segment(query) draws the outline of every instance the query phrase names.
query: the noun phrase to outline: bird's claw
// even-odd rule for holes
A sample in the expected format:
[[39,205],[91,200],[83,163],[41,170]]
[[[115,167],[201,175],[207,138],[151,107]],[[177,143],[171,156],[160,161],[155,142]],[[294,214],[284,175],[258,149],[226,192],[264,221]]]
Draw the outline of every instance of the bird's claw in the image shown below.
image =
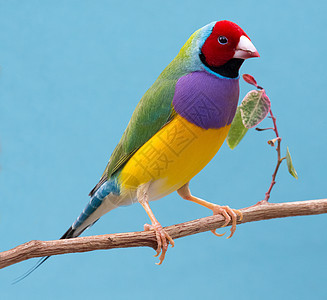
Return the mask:
[[153,223],[152,225],[146,224],[144,225],[144,229],[145,231],[154,230],[156,235],[157,243],[156,255],[154,255],[154,257],[158,257],[160,255],[158,264],[157,262],[156,264],[158,265],[162,264],[163,261],[168,248],[168,244],[169,242],[173,248],[174,246],[174,241],[170,236],[163,228],[160,223]]
[[[227,239],[231,238],[236,230],[237,218],[238,215],[239,217],[240,222],[243,218],[243,215],[241,211],[233,209],[227,206],[223,206],[215,205],[216,206],[212,209],[214,215],[220,214],[224,216],[225,220],[225,223],[220,227],[224,227],[226,226],[232,221],[231,233],[230,234],[227,238]],[[212,233],[217,236],[222,236],[226,233],[220,234],[216,233],[216,230],[212,230]]]
[[221,233],[223,234],[219,234],[215,231],[218,229],[213,229],[215,230],[211,230],[212,233],[217,236],[220,237],[224,236],[226,233],[227,232]]

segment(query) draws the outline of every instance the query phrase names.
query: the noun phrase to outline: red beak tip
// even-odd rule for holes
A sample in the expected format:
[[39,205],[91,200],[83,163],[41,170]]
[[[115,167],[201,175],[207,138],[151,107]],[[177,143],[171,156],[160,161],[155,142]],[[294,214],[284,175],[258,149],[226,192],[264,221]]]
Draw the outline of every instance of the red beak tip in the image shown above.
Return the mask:
[[260,53],[259,55],[258,51],[257,51],[253,53],[253,57],[260,57]]

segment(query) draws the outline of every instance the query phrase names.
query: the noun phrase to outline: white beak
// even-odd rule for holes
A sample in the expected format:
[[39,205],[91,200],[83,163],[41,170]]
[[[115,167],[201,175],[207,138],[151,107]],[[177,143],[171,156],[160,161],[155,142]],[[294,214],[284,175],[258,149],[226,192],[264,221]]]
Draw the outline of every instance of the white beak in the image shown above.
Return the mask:
[[237,58],[246,59],[253,57],[260,57],[259,53],[258,52],[250,40],[250,39],[243,35],[240,38],[240,40],[236,48],[233,58]]

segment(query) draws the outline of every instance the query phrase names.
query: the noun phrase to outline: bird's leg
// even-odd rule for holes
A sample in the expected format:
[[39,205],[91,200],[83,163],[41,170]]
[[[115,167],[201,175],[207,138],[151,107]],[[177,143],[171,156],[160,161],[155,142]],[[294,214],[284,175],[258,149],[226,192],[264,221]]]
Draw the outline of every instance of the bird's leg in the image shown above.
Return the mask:
[[159,255],[161,251],[161,254],[159,258],[159,263],[155,263],[159,265],[163,262],[163,261],[168,248],[168,243],[170,243],[174,248],[174,241],[164,229],[155,217],[149,205],[148,200],[148,196],[147,192],[149,185],[150,184],[145,184],[141,186],[140,186],[137,191],[137,196],[138,202],[142,205],[149,217],[151,221],[151,225],[147,224],[144,225],[144,229],[145,231],[154,230],[155,232],[158,246],[156,251],[157,253],[155,257],[159,256]]
[[[231,232],[228,238],[232,237],[236,229],[237,220],[237,216],[239,216],[241,221],[243,217],[242,214],[239,210],[232,209],[227,206],[220,206],[216,204],[211,203],[196,197],[192,196],[192,195],[189,188],[189,182],[183,186],[179,189],[177,191],[178,193],[183,199],[191,201],[201,205],[208,208],[212,210],[214,215],[220,214],[224,216],[225,218],[225,222],[223,226],[221,227],[223,227],[227,226],[232,220],[232,222]],[[211,232],[217,236],[222,236],[226,233],[220,234],[216,233],[216,229]]]

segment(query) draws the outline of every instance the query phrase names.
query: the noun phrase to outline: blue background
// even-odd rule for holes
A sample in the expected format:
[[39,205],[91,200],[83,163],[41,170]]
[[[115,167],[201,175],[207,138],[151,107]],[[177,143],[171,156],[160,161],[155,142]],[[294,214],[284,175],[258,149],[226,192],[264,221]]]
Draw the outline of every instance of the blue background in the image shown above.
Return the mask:
[[[195,30],[214,20],[227,19],[237,22],[248,33],[262,57],[247,61],[240,72],[254,75],[270,96],[283,141],[283,152],[289,146],[299,177],[297,181],[289,175],[285,163],[281,168],[271,202],[282,202],[326,198],[326,74],[326,1],[301,2],[297,1],[192,1],[15,1],[0,0],[0,141],[1,145],[0,162],[0,251],[6,250],[33,239],[48,240],[57,238],[65,232],[87,203],[89,190],[96,184],[138,101]],[[321,299],[325,297],[327,237],[325,231],[327,219],[324,215],[282,219],[241,225],[232,239],[228,240],[205,233],[177,240],[175,248],[169,250],[163,266],[155,266],[154,250],[145,248],[113,250],[53,257],[37,271],[17,285],[11,285],[12,280],[34,265],[35,259],[0,270],[0,299],[128,299],[164,299],[168,297],[183,299],[214,298],[245,299]],[[264,198],[275,163],[275,151],[265,143],[273,134],[268,132],[259,133],[252,130],[233,152],[225,144],[215,158],[191,183],[192,193],[207,200],[237,208],[249,206]],[[90,235],[140,230],[149,219],[139,204],[111,211],[85,234]],[[210,215],[209,210],[182,200],[175,193],[150,205],[164,226]],[[241,98],[252,88],[241,82]]]

